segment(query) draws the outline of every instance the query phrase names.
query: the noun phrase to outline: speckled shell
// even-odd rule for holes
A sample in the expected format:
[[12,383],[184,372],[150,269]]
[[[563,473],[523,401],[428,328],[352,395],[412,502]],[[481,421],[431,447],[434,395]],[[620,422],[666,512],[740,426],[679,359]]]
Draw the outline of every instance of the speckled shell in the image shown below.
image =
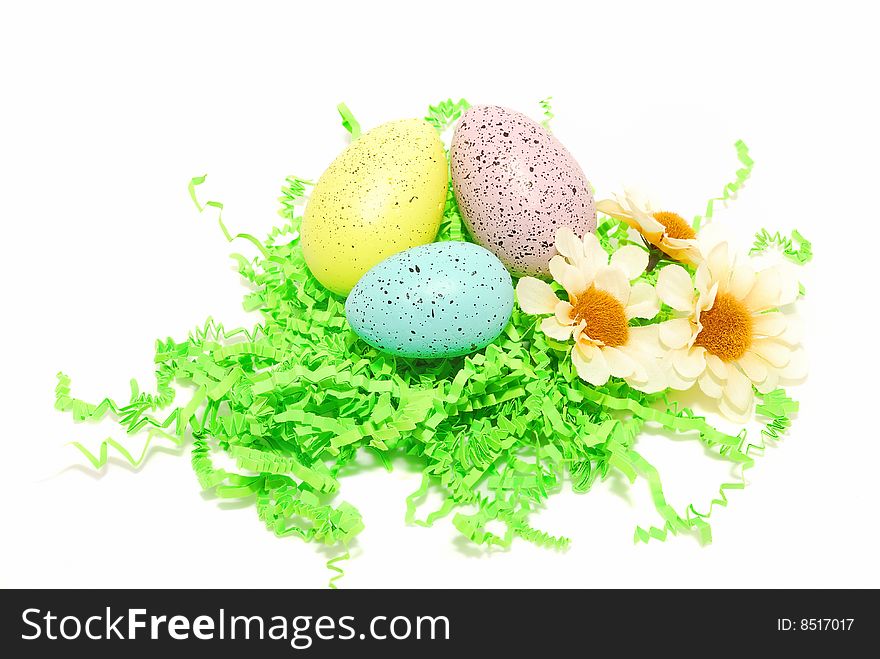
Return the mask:
[[435,358],[462,355],[481,349],[493,341],[503,330],[511,315],[514,295],[510,274],[492,253],[476,244],[463,242],[440,242],[408,249],[387,259],[366,273],[348,296],[345,307],[348,320],[355,333],[372,346],[391,354],[407,357]]
[[497,106],[474,106],[464,114],[454,132],[450,153],[452,183],[462,216],[471,234],[477,242],[493,252],[514,273],[520,275],[547,276],[549,259],[557,253],[554,246],[556,230],[563,226],[571,227],[579,237],[596,228],[596,211],[591,187],[578,164],[561,143],[542,126],[521,113]]
[[366,271],[387,257],[410,247],[430,243],[436,237],[445,204],[448,180],[446,155],[438,134],[426,121],[408,118],[383,124],[364,134],[341,153],[320,177],[310,196],[301,227],[303,256],[312,274],[329,290],[346,295]]

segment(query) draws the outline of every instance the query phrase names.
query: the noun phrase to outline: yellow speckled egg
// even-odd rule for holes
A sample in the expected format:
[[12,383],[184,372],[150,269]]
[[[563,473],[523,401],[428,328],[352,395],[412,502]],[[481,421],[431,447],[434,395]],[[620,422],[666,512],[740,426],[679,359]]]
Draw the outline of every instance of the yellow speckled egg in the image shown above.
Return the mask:
[[434,128],[421,119],[405,119],[383,124],[366,133],[347,147],[331,164],[317,182],[306,208],[301,228],[301,243],[305,260],[312,274],[328,289],[345,296],[368,270],[388,257],[409,248],[433,242],[441,221],[447,193],[447,161],[443,145]]

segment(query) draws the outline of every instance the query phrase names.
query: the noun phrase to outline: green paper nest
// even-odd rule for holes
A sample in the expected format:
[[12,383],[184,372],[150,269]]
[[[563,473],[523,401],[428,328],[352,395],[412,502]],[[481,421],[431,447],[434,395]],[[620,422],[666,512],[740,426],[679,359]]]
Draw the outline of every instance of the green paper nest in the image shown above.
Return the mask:
[[[576,492],[585,492],[616,469],[630,481],[646,479],[660,519],[659,526],[636,527],[635,541],[664,540],[668,533],[695,533],[704,543],[712,539],[707,519],[715,505],[727,505],[726,490],[743,488],[743,480],[720,484],[719,495],[700,512],[692,504],[679,513],[666,502],[658,473],[636,450],[636,440],[645,423],[676,433],[696,431],[700,442],[744,470],[753,463],[746,434],[728,435],[662,394],[645,395],[614,379],[601,388],[584,383],[573,371],[568,346],[550,340],[535,328],[540,319],[515,310],[508,326],[495,343],[470,356],[438,360],[414,360],[384,355],[362,341],[348,328],[342,299],[326,291],[308,272],[298,243],[299,212],[309,182],[291,177],[286,180],[279,213],[285,221],[264,240],[238,234],[258,247],[259,255],[251,260],[235,253],[240,273],[254,288],[244,299],[244,308],[259,312],[263,321],[252,329],[227,330],[210,319],[186,339],[158,341],[155,354],[157,394],[142,393],[133,380],[131,399],[123,406],[107,398],[96,406],[70,397],[70,378],[59,373],[56,408],[71,412],[77,421],[113,416],[128,434],[148,432],[144,453],[136,457],[114,439],[104,440],[97,455],[76,443],[96,469],[105,465],[111,446],[135,467],[142,461],[156,436],[179,444],[192,439],[191,463],[202,487],[223,498],[253,500],[258,515],[277,536],[293,535],[339,548],[328,565],[335,573],[330,586],[343,574],[337,564],[364,525],[356,506],[338,500],[341,475],[356,472],[358,452],[370,451],[390,470],[395,457],[406,456],[422,468],[421,487],[406,499],[406,522],[426,526],[451,514],[454,526],[474,544],[508,547],[516,537],[547,547],[566,548],[570,539],[534,528],[529,517],[567,484]],[[760,398],[757,413],[767,421],[762,435],[774,438],[787,429],[797,405],[779,389]],[[451,189],[437,240],[467,240]],[[810,244],[795,234],[801,249],[795,250],[789,238],[760,233],[754,250],[780,245],[793,260],[808,260]],[[443,132],[468,105],[449,100],[430,108],[427,120]],[[626,226],[605,218],[596,231],[608,251],[627,242]],[[749,175],[752,164],[744,144],[736,145],[743,166],[719,199],[730,197]],[[444,494],[440,508],[418,517],[418,506],[432,486]],[[176,408],[172,382],[190,386],[195,392],[187,404]],[[238,464],[235,472],[214,467],[213,456],[222,450]],[[348,109],[340,106],[344,125],[353,133],[360,128]],[[488,522],[500,522],[505,531],[499,535],[487,529]],[[189,186],[195,202],[195,188],[205,180],[198,176]],[[543,102],[547,118],[553,117],[547,100]],[[220,218],[220,225],[228,240],[233,239]],[[217,201],[205,204],[223,211]]]

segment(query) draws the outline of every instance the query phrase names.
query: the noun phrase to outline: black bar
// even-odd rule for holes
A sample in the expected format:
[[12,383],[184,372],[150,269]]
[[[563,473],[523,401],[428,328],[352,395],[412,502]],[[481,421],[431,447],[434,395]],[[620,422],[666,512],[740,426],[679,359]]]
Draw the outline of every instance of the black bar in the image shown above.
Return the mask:
[[[513,656],[584,656],[601,651],[624,657],[673,652],[679,656],[710,656],[717,653],[809,649],[812,654],[826,652],[847,657],[878,637],[880,617],[876,591],[810,590],[593,590],[565,591],[536,590],[332,591],[292,590],[263,591],[249,590],[13,590],[0,592],[0,641],[4,656],[65,656],[69,652],[87,652],[90,657],[117,657],[128,648],[161,652],[163,657],[192,657],[194,651],[229,656],[279,657],[296,655],[333,656],[364,650],[388,656],[473,656],[484,652],[493,657],[508,651]],[[87,632],[103,640],[88,639]]]

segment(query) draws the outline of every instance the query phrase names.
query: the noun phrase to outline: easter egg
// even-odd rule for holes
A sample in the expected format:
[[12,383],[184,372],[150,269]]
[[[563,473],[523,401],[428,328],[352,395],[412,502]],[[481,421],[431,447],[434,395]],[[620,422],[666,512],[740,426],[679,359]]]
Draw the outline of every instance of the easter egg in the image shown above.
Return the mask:
[[521,113],[497,106],[473,106],[463,115],[453,134],[450,152],[451,174],[454,193],[463,219],[474,239],[495,254],[516,275],[547,276],[549,259],[557,253],[554,245],[556,232],[561,227],[569,227],[580,237],[596,228],[596,210],[591,187],[578,164],[562,144],[542,126]]
[[471,353],[488,345],[502,332],[512,313],[514,294],[510,274],[492,253],[476,244],[463,242],[440,242],[412,248],[391,256],[367,272],[350,293],[345,304],[347,318],[354,332],[366,342],[382,351],[398,356],[427,358],[448,357]]
[[436,236],[445,206],[448,178],[447,162],[443,145],[436,131],[427,122],[417,119],[394,121],[378,126],[350,144],[331,164],[318,180],[310,196],[300,229],[303,254],[311,273],[329,290],[345,296],[364,273],[387,257],[408,248],[431,242]]

